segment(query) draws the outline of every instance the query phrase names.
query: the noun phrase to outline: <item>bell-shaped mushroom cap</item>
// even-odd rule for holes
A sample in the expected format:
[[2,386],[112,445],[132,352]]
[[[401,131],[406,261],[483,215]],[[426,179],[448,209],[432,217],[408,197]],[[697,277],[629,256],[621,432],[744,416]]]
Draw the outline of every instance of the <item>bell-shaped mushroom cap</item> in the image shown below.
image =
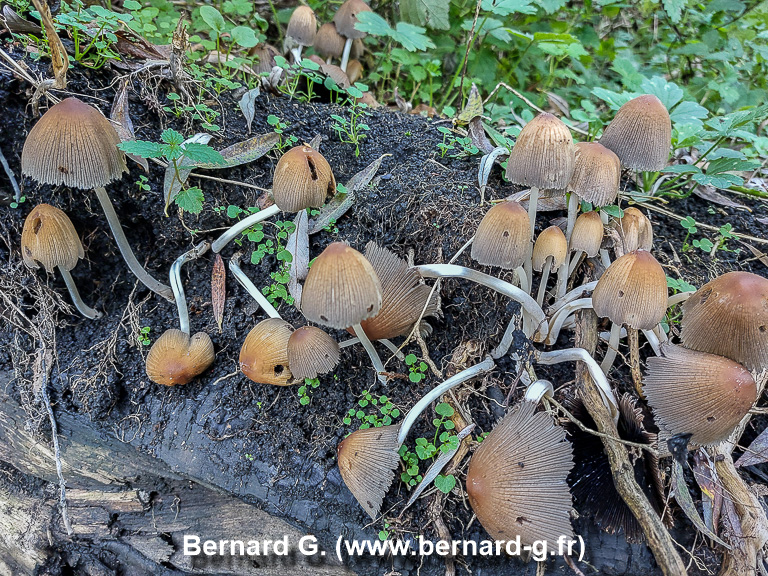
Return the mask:
[[303,46],[311,46],[314,44],[317,31],[317,20],[314,12],[309,6],[301,5],[294,10],[289,21],[286,31],[286,37]]
[[603,206],[613,203],[618,194],[620,182],[621,168],[619,158],[609,149],[597,142],[580,142],[575,145],[575,167],[568,188],[576,193],[578,197],[597,206]]
[[283,386],[288,385],[292,375],[290,370],[287,349],[289,339],[293,331],[292,326],[287,322],[279,318],[269,318],[260,322],[248,333],[240,351],[239,362],[241,370],[246,377],[255,383]]
[[215,358],[214,346],[209,336],[203,332],[198,332],[191,336],[178,329],[169,329],[152,345],[146,359],[146,372],[150,380],[158,384],[170,386],[187,384],[195,377],[205,371],[213,362]]
[[67,271],[74,269],[79,259],[84,257],[83,247],[75,229],[69,217],[62,210],[47,204],[40,204],[33,209],[27,217],[24,224],[21,237],[22,257],[25,264],[31,268],[38,268],[38,261],[49,272],[53,272],[56,266]]
[[280,54],[279,50],[271,44],[263,43],[259,43],[249,51],[250,56],[258,56],[258,61],[253,64],[253,69],[256,74],[269,73],[276,65],[275,56],[281,55]]
[[506,201],[495,205],[486,213],[479,225],[471,249],[471,258],[483,265],[497,266],[505,269],[514,269],[522,265],[529,253],[531,240],[530,223],[527,212],[518,202]]
[[369,515],[373,519],[378,516],[383,499],[393,480],[395,470],[400,462],[398,437],[399,425],[391,425],[357,430],[345,438],[339,445],[337,451],[338,466],[342,477],[349,490]]
[[520,133],[509,157],[506,173],[507,179],[514,183],[549,190],[564,190],[571,179],[574,169],[575,146],[569,129],[561,120],[549,113],[541,113],[525,126]]
[[354,84],[356,82],[362,77],[363,71],[363,67],[359,60],[354,59],[349,61],[347,66],[346,73],[350,84]]
[[571,236],[569,249],[574,252],[579,251],[585,252],[588,257],[593,257],[598,254],[602,241],[604,233],[604,228],[603,223],[598,213],[593,211],[580,214],[575,222]]
[[333,22],[336,26],[337,32],[346,38],[357,39],[365,37],[366,33],[356,29],[355,25],[358,21],[358,13],[372,11],[370,7],[362,0],[346,0],[339,8],[334,16]]
[[668,294],[666,276],[660,264],[648,251],[638,250],[626,254],[613,262],[598,281],[592,295],[593,308],[599,317],[608,317],[612,322],[640,330],[651,330],[663,319],[666,312]]
[[40,183],[86,189],[102,187],[119,178],[127,168],[124,154],[117,147],[121,140],[110,122],[95,108],[71,96],[50,108],[40,119],[27,136],[22,152],[22,172]]
[[326,159],[318,152],[307,145],[293,147],[280,158],[276,167],[273,182],[273,194],[276,205],[283,211],[295,213],[310,207],[319,207],[323,205],[327,197],[335,195],[336,183],[332,170]]
[[757,399],[757,386],[750,372],[738,363],[724,357],[696,351],[667,343],[662,346],[660,356],[648,358],[643,390],[648,402],[653,410],[657,424],[671,434],[692,434],[691,443],[699,445],[710,445],[726,440]]
[[314,48],[317,53],[325,58],[341,58],[343,51],[345,42],[345,38],[338,33],[334,23],[330,22],[322,25],[318,31],[315,39]]
[[329,335],[319,328],[311,326],[305,326],[295,330],[290,336],[287,343],[287,351],[288,365],[291,373],[295,379],[315,378],[319,374],[324,374],[330,372],[339,363],[340,351],[338,343]]
[[629,207],[623,210],[623,217],[613,220],[613,225],[622,240],[625,253],[639,249],[646,250],[651,250],[653,243],[653,233],[652,226],[649,219],[638,209],[634,207]]
[[[360,323],[370,340],[390,339],[397,336],[409,334],[422,312],[431,292],[431,288],[422,283],[420,275],[407,265],[406,261],[372,241],[366,245],[365,257],[370,263],[379,278],[382,288],[382,303],[379,314]],[[432,298],[423,315],[436,317],[440,315],[439,303],[436,298]]]
[[341,329],[356,325],[378,314],[382,305],[382,287],[376,272],[365,257],[345,243],[336,242],[329,245],[315,260],[311,267],[304,284],[301,301],[301,309],[306,318],[313,322],[334,328]]
[[669,114],[663,103],[655,95],[643,95],[633,99],[621,106],[615,117],[605,129],[599,143],[613,151],[626,168],[643,171],[657,171],[666,167],[671,147],[671,122]]
[[768,279],[748,272],[734,271],[721,275],[701,287],[683,305],[681,340],[684,347],[727,357],[757,372],[768,369]]
[[331,64],[325,64],[320,67],[321,72],[333,80],[340,88],[345,89],[350,88],[350,80],[346,72],[338,66]]
[[532,254],[532,263],[533,269],[541,272],[548,257],[553,257],[552,269],[558,269],[564,262],[568,252],[568,244],[564,234],[558,226],[550,226],[541,232],[535,241]]
[[551,417],[545,412],[534,413],[535,405],[525,400],[518,409],[506,415],[483,441],[471,459],[467,475],[466,485],[470,503],[478,519],[492,538],[499,540],[513,540],[519,535],[522,544],[528,545],[543,540],[553,542],[563,535],[571,537],[572,531],[569,514],[572,506],[571,497],[566,480],[573,463],[571,446],[565,439],[565,429],[554,425]]

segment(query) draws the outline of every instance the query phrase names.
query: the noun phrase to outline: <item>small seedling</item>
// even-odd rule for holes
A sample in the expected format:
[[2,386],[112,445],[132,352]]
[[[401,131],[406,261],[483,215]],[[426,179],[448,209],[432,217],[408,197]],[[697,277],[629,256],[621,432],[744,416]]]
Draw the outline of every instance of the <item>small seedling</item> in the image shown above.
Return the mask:
[[405,362],[409,369],[409,380],[414,383],[420,383],[426,376],[426,372],[429,366],[423,361],[419,361],[415,354],[410,353],[405,358]]
[[[399,453],[404,463],[405,469],[401,474],[401,480],[410,487],[414,486],[422,480],[419,463],[423,461],[430,461],[440,453],[447,453],[458,448],[459,440],[455,433],[455,425],[449,418],[454,415],[454,408],[449,403],[439,403],[434,409],[439,418],[434,418],[432,422],[436,430],[433,438],[431,439],[421,437],[416,439],[414,452],[410,452],[405,445],[400,447]],[[448,493],[455,485],[455,480],[451,475],[443,477],[438,488]]]
[[298,391],[299,401],[302,406],[305,406],[309,404],[311,400],[311,395],[313,390],[319,387],[320,383],[318,378],[305,378],[303,385],[299,387]]
[[[393,420],[400,416],[400,410],[394,406],[387,396],[383,395],[376,397],[367,391],[363,391],[362,396],[358,402],[358,408],[350,408],[347,414],[343,419],[344,425],[350,425],[353,419],[360,421],[360,429],[385,426],[392,424]],[[371,414],[366,414],[364,409],[370,407],[377,409]]]
[[271,114],[267,116],[267,123],[273,127],[273,131],[281,136],[280,141],[276,146],[281,153],[297,144],[298,138],[294,135],[285,135],[285,132],[291,125],[286,121],[281,120],[278,116]]
[[147,326],[143,326],[139,331],[137,335],[137,339],[140,344],[144,346],[150,346],[151,342],[149,335],[151,331],[151,327]]

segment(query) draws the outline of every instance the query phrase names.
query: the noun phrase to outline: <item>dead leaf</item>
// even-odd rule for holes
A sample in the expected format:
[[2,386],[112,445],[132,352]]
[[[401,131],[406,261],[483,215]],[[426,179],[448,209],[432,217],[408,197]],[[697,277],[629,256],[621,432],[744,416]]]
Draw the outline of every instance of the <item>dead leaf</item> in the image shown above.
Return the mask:
[[219,164],[197,163],[194,167],[208,169],[219,169],[230,168],[251,162],[260,158],[269,152],[280,141],[280,135],[273,132],[267,134],[256,136],[247,140],[234,144],[220,151],[220,153],[225,160],[225,164]]
[[394,91],[394,96],[395,102],[399,111],[405,113],[409,113],[413,105],[409,102],[407,102],[400,96],[397,86]]
[[249,135],[251,132],[251,127],[255,114],[255,100],[260,94],[260,89],[258,86],[246,92],[239,101],[239,106],[245,117]]
[[468,128],[468,133],[472,143],[476,147],[485,154],[489,154],[494,150],[494,146],[487,138],[481,117],[474,117],[469,123]]
[[765,253],[757,249],[751,245],[745,242],[741,241],[741,243],[747,247],[752,253],[764,266],[768,267],[768,254]]
[[290,276],[288,287],[289,292],[297,303],[301,301],[302,286],[299,282],[305,279],[309,270],[309,255],[308,215],[306,210],[301,210],[294,219],[295,228],[294,232],[290,234],[286,242],[286,249],[293,255],[289,272]]
[[568,103],[565,99],[558,95],[554,93],[550,92],[544,92],[547,96],[549,104],[551,108],[559,110],[561,114],[567,117],[570,117],[570,108]]
[[55,78],[54,88],[64,90],[67,86],[67,74],[69,63],[68,57],[54,24],[48,4],[43,0],[32,0],[33,4],[40,14],[41,20],[47,36]]
[[718,523],[720,511],[722,503],[722,488],[717,478],[716,472],[712,463],[704,450],[700,449],[693,453],[694,465],[692,468],[695,480],[701,489],[703,518],[705,523],[709,529],[716,533],[718,532]]
[[483,106],[483,102],[476,84],[473,83],[468,98],[467,103],[457,117],[457,122],[462,125],[470,124],[470,122],[474,119],[482,116],[484,111]]
[[735,467],[751,466],[768,462],[768,428],[766,428],[754,439],[750,445],[742,455],[735,463]]
[[0,19],[11,33],[32,34],[36,36],[42,36],[42,28],[38,25],[23,18],[9,6],[5,5],[2,10],[2,15]]
[[710,202],[728,207],[742,209],[750,212],[753,211],[746,206],[733,201],[717,191],[713,186],[698,186],[692,191],[695,195]]
[[211,281],[212,299],[212,310],[220,332],[222,332],[222,328],[226,296],[226,272],[223,260],[220,254],[217,253],[214,262]]
[[[123,80],[119,88],[116,93],[110,113],[110,117],[117,132],[122,142],[135,140],[135,135],[131,117],[130,119],[127,91],[128,84],[127,80]],[[142,167],[145,172],[149,172],[149,168],[147,159],[130,154],[125,154],[131,159]]]
[[314,150],[319,152],[320,151],[320,147],[322,140],[322,134],[318,134],[309,142],[309,146],[314,149]]
[[141,60],[156,60],[165,61],[169,60],[171,52],[171,45],[156,45],[149,42],[130,29],[125,28],[114,33],[117,38],[114,48],[120,55]]

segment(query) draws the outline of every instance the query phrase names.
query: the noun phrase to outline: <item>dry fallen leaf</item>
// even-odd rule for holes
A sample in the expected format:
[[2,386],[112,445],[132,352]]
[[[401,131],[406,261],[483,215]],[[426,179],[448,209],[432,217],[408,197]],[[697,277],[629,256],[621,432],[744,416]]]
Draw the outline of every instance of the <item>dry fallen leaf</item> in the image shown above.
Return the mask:
[[50,10],[47,3],[42,0],[32,0],[33,4],[40,14],[41,19],[47,36],[55,78],[54,88],[64,90],[67,86],[67,73],[69,62],[66,51],[57,33]]
[[226,273],[224,263],[221,255],[217,253],[215,258],[214,263],[211,281],[212,299],[212,307],[214,316],[221,334],[222,330],[223,319],[226,297]]

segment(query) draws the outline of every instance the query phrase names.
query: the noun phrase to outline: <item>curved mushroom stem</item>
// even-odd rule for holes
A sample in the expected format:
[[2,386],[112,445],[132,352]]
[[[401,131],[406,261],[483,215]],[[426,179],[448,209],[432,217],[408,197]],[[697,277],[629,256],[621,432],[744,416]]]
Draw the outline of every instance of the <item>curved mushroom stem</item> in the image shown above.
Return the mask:
[[539,188],[534,186],[530,190],[528,211],[530,223],[531,237],[532,241],[535,237],[535,223],[536,219],[537,207],[539,196]]
[[575,225],[576,217],[579,207],[579,201],[578,197],[574,192],[570,192],[569,197],[566,230],[566,240],[570,242],[571,237],[574,226]]
[[240,284],[251,296],[270,318],[282,318],[274,307],[242,270],[239,265],[239,261],[242,256],[242,252],[236,252],[230,259],[229,264],[229,268],[235,278]]
[[[405,357],[403,353],[394,343],[387,339],[380,339],[375,341],[382,343],[394,356],[396,356],[399,360],[404,361]],[[360,339],[356,337],[351,338],[339,343],[339,347],[342,348],[354,345],[355,344],[360,343]]]
[[299,44],[298,47],[291,48],[291,55],[292,53],[294,59],[294,63],[299,64],[301,63],[301,56],[303,45]]
[[608,250],[601,248],[599,252],[602,264],[606,269],[610,266],[611,262]]
[[59,267],[58,268],[63,278],[73,303],[78,311],[87,318],[92,319],[97,319],[103,316],[102,314],[85,304],[81,297],[72,277],[69,270]]
[[566,257],[564,261],[558,269],[557,272],[557,278],[555,294],[556,297],[559,297],[565,294],[569,277],[568,268],[569,267],[568,258]]
[[549,277],[551,269],[553,263],[553,259],[550,255],[546,260],[543,267],[540,282],[538,289],[536,301],[539,306],[543,307],[544,296],[546,291],[546,287]]
[[454,277],[467,279],[495,290],[520,303],[531,318],[534,326],[532,335],[526,333],[526,336],[530,337],[535,341],[542,341],[549,330],[547,320],[540,306],[525,292],[509,283],[475,270],[461,266],[446,264],[432,264],[430,265],[421,265],[412,267],[423,277],[434,278]]
[[669,296],[667,306],[668,309],[676,305],[686,301],[696,292],[694,291],[685,291]]
[[523,266],[518,266],[515,270],[520,288],[523,291],[527,294],[530,294],[531,287],[530,280]]
[[171,287],[161,283],[153,278],[144,268],[136,258],[130,246],[121,226],[113,205],[106,191],[103,187],[96,187],[95,192],[105,214],[107,221],[115,239],[117,245],[126,263],[133,274],[149,289],[171,302],[175,301]]
[[552,315],[564,306],[574,300],[581,298],[585,292],[594,290],[597,284],[597,280],[592,281],[577,287],[568,292],[549,307],[549,310]]
[[604,358],[600,366],[604,374],[607,374],[612,366],[617,354],[621,331],[621,325],[612,322],[611,329],[610,338]]
[[176,260],[171,267],[170,274],[170,282],[176,302],[179,315],[180,330],[188,335],[190,334],[190,328],[189,315],[182,282],[181,279],[181,268],[183,264],[191,260],[197,259],[208,251],[210,247],[210,243],[204,240],[192,249],[185,253]]
[[400,427],[398,438],[398,445],[401,445],[405,440],[411,428],[420,414],[434,401],[442,395],[454,387],[466,381],[490,371],[495,367],[495,363],[491,357],[487,356],[484,360],[477,364],[460,372],[444,381],[443,383],[435,387],[417,402],[406,415]]
[[545,345],[554,345],[565,322],[572,314],[578,310],[592,307],[592,298],[581,298],[568,303],[558,310],[550,319],[549,331],[545,340]]
[[342,58],[340,63],[340,67],[346,74],[346,71],[353,41],[351,38],[347,38],[345,42]]
[[654,352],[655,355],[660,356],[660,340],[655,332],[656,328],[652,330],[642,330],[643,333]]
[[382,362],[375,349],[362,328],[361,324],[357,324],[351,328],[359,339],[370,359],[376,372],[376,376],[380,383],[385,384],[387,383],[387,378],[381,374],[386,371]]
[[280,209],[275,205],[273,205],[249,216],[240,221],[235,224],[222,234],[211,244],[211,248],[214,253],[218,253],[232,240],[244,231],[254,225],[280,212]]
[[532,403],[537,404],[545,397],[552,397],[554,394],[554,388],[552,383],[547,380],[539,379],[532,383],[528,387],[524,396],[524,401],[532,402]]

